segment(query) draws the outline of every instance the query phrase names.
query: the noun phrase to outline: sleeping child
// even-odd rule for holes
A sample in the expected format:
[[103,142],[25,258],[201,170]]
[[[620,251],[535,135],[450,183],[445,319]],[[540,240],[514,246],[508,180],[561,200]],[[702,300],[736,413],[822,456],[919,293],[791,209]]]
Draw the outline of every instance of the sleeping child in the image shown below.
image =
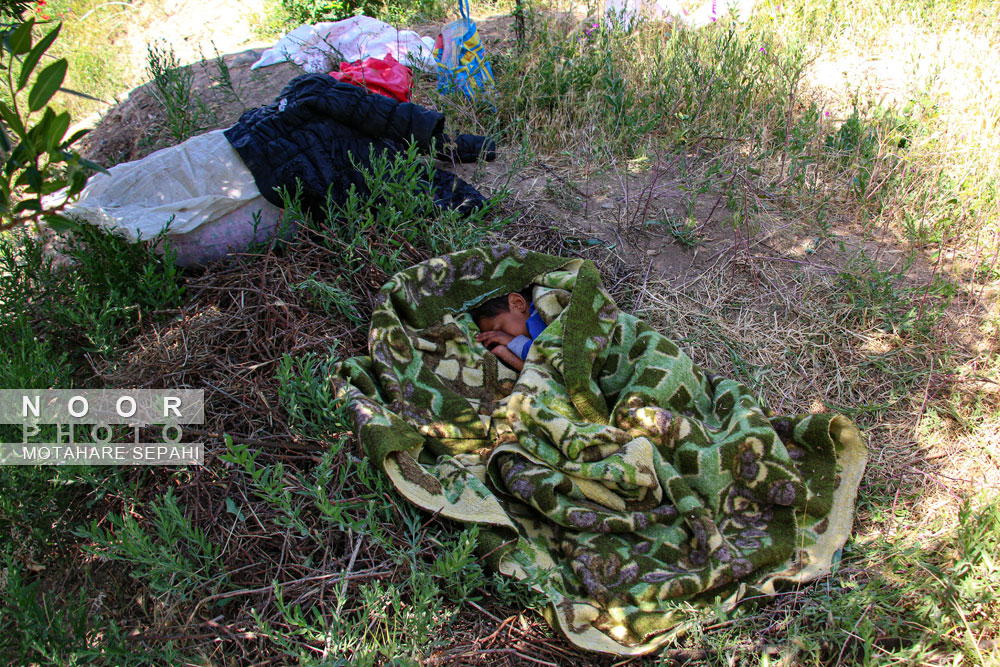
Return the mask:
[[484,345],[489,351],[514,370],[520,372],[534,339],[544,330],[546,326],[539,313],[536,312],[532,299],[532,288],[529,286],[519,291],[491,299],[472,310],[471,316],[481,331],[475,339]]

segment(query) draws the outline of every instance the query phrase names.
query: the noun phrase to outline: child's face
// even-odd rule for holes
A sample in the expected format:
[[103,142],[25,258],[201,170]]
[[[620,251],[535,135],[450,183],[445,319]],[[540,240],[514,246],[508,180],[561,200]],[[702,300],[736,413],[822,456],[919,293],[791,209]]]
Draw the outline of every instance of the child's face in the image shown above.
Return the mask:
[[527,324],[528,316],[528,304],[519,294],[513,293],[508,296],[508,311],[492,317],[482,317],[477,323],[481,331],[501,331],[516,337],[520,335],[529,336]]

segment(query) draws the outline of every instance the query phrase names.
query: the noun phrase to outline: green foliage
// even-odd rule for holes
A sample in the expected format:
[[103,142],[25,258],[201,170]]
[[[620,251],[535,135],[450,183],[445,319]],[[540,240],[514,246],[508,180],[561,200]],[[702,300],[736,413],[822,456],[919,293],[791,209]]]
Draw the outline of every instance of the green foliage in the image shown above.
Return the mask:
[[[12,466],[0,466],[0,529],[5,537],[0,556],[16,558],[21,562],[38,562],[43,564],[64,551],[67,545],[67,529],[72,526],[72,507],[79,499],[79,475],[76,468]],[[3,442],[20,442],[20,437],[12,427],[5,427],[2,438]]]
[[992,497],[985,495],[979,498],[966,500],[960,508],[958,518],[959,524],[954,543],[953,560],[949,559],[952,588],[949,592],[954,593],[960,600],[963,608],[969,610],[974,617],[981,618],[989,611],[1000,612],[1000,526],[1000,494]]
[[192,67],[182,67],[171,45],[156,42],[147,44],[147,73],[153,84],[152,93],[166,113],[166,125],[173,138],[179,143],[189,138],[205,127],[205,123],[210,119],[210,112],[193,88],[194,74]]
[[[966,499],[960,508],[957,525],[936,543],[907,545],[887,540],[871,546],[874,552],[868,557],[881,559],[882,578],[874,576],[858,586],[849,581],[843,590],[833,592],[828,602],[842,627],[853,621],[858,639],[849,648],[867,664],[877,662],[880,646],[885,639],[912,636],[912,628],[923,628],[926,634],[919,642],[902,642],[913,660],[936,647],[954,656],[956,649],[972,664],[991,665],[1000,655],[995,644],[996,634],[995,620],[1000,612],[1000,589],[997,584],[1000,567],[997,556],[1000,551],[1000,495],[984,495],[976,499]],[[801,627],[807,637],[819,628]],[[980,645],[980,639],[991,639],[994,643]]]
[[355,325],[360,325],[364,323],[364,319],[358,311],[356,300],[349,291],[339,286],[321,282],[313,278],[295,284],[290,287],[294,290],[303,292],[310,304],[330,316],[337,316],[345,318]]
[[352,0],[281,0],[281,5],[289,20],[295,23],[315,23],[322,20],[330,19],[337,20],[351,15],[353,7],[356,3]]
[[[5,537],[0,542],[0,656],[9,661],[3,664],[88,665],[149,664],[150,655],[144,662],[118,627],[95,616],[92,601],[86,600],[83,587],[76,591],[66,582],[54,590],[49,577],[44,588],[40,579],[49,573],[62,571],[69,559],[77,565],[77,538],[72,534],[89,515],[100,514],[109,497],[128,497],[136,494],[142,476],[132,476],[131,471],[81,466],[0,466],[0,533]],[[11,427],[0,434],[0,441],[11,442],[20,439]]]
[[[1000,655],[995,645],[996,629],[992,622],[998,612],[997,561],[995,555],[1000,547],[1000,497],[994,496],[963,504],[957,527],[939,532],[933,542],[913,541],[913,534],[878,537],[864,545],[850,540],[843,549],[843,557],[832,576],[805,589],[785,592],[770,609],[756,609],[747,605],[717,619],[722,631],[705,632],[697,626],[683,641],[686,646],[701,648],[725,657],[732,664],[770,664],[772,655],[774,663],[800,665],[995,664]],[[907,509],[897,508],[899,525],[906,524]]]
[[855,103],[853,111],[836,132],[828,134],[824,141],[825,148],[836,156],[839,162],[847,168],[851,190],[859,199],[864,200],[870,192],[873,176],[880,173],[884,176],[895,168],[898,157],[893,151],[906,148],[912,141],[910,137],[912,130],[910,122],[892,111],[877,108],[863,114]]
[[293,431],[305,437],[311,437],[329,442],[337,442],[339,434],[350,430],[349,421],[342,403],[336,399],[330,378],[337,360],[335,346],[330,348],[325,356],[312,352],[297,356],[285,355],[280,359],[276,373],[279,384],[279,397]]
[[91,225],[81,225],[77,232],[68,235],[62,248],[63,265],[56,265],[54,253],[46,251],[41,241],[27,232],[0,238],[0,358],[10,363],[0,366],[0,387],[38,387],[69,386],[75,368],[85,364],[82,355],[90,353],[112,356],[123,340],[138,324],[141,314],[179,306],[183,290],[170,248],[161,256],[143,242],[134,244]]
[[696,220],[690,216],[683,219],[669,214],[664,210],[662,219],[645,221],[644,227],[657,226],[661,226],[665,228],[668,234],[672,237],[682,246],[686,248],[692,248],[698,245],[702,240],[702,235],[699,231],[699,226]]
[[[127,334],[135,328],[141,313],[179,305],[181,290],[171,256],[160,258],[143,244],[132,244],[87,225],[68,237],[64,252],[69,266],[55,266],[53,254],[45,252],[42,243],[28,232],[0,236],[0,388],[70,388],[77,383],[81,369],[89,369],[84,353],[114,354]],[[129,486],[119,474],[82,467],[8,467],[0,467],[0,533],[7,537],[0,555],[15,554],[21,560],[46,562],[59,557],[72,544],[71,530],[105,493],[130,495]],[[18,442],[22,438],[17,426],[0,424],[0,442]]]
[[217,75],[213,79],[223,90],[227,91],[231,98],[242,106],[244,110],[248,109],[244,103],[236,86],[232,79],[230,69],[223,56],[213,42],[213,48],[215,52],[215,56],[214,61],[216,68]]
[[[256,622],[262,633],[272,637],[284,653],[307,664],[317,664],[303,643],[321,643],[335,656],[343,656],[343,664],[374,665],[387,658],[398,661],[394,664],[415,664],[421,653],[436,642],[455,608],[445,604],[441,577],[471,572],[474,578],[465,583],[482,580],[482,573],[470,552],[475,536],[440,541],[444,562],[439,565],[426,562],[416,554],[425,546],[420,540],[427,531],[423,514],[389,492],[382,476],[364,460],[357,460],[349,466],[335,464],[344,440],[341,436],[310,474],[292,473],[282,465],[262,466],[256,462],[259,453],[227,439],[227,453],[219,457],[247,476],[252,494],[269,512],[256,511],[257,515],[277,512],[276,525],[304,537],[322,538],[311,517],[319,516],[329,527],[352,539],[389,551],[397,563],[408,565],[409,576],[401,582],[374,582],[350,590],[354,603],[348,606],[347,587],[335,579],[331,580],[332,605],[306,607],[286,602],[280,582],[273,583],[280,622],[289,632],[273,633],[272,622],[257,613]],[[402,522],[409,537],[402,545],[395,542],[386,527]],[[431,538],[442,536],[439,530],[430,532]],[[465,589],[448,588],[461,595]],[[339,418],[330,418],[337,426]],[[241,511],[233,504],[231,511]]]
[[[135,65],[130,48],[122,48],[121,40],[130,29],[138,23],[136,19],[140,14],[139,5],[133,3],[105,2],[99,3],[92,0],[47,0],[45,7],[35,6],[33,14],[41,18],[47,15],[63,21],[59,38],[44,59],[63,58],[68,62],[68,72],[62,88],[65,94],[55,96],[51,103],[54,112],[68,111],[74,119],[85,118],[93,113],[102,111],[120,95],[137,85],[141,69]],[[36,32],[47,25],[36,23]],[[109,167],[108,162],[102,162],[102,166]]]
[[[435,206],[431,184],[433,180],[433,166],[419,155],[416,144],[410,144],[406,152],[390,157],[384,154],[373,155],[370,167],[354,164],[364,176],[366,193],[352,186],[344,204],[329,204],[323,219],[305,220],[294,195],[283,193],[287,219],[298,219],[318,233],[321,242],[342,258],[344,274],[349,276],[370,270],[373,265],[389,276],[422,259],[421,253],[434,256],[481,244],[489,234],[506,224],[506,220],[494,220],[492,203],[468,214]],[[355,305],[338,287],[322,290],[304,284],[297,288],[309,290],[321,306],[335,309],[350,319]]]
[[402,2],[388,2],[384,0],[280,0],[280,5],[272,10],[278,13],[277,21],[269,20],[290,27],[295,27],[302,24],[339,20],[358,14],[364,14],[397,24],[404,24],[418,19],[427,20],[443,18],[450,5],[440,0],[406,0]]
[[[524,134],[537,149],[567,150],[567,140],[576,143],[575,129],[586,128],[586,145],[581,148],[599,155],[606,151],[630,157],[640,153],[651,135],[681,146],[698,140],[703,135],[742,136],[784,103],[789,86],[773,59],[795,60],[795,52],[771,55],[772,40],[767,34],[726,29],[695,32],[649,23],[628,30],[609,20],[581,24],[533,17],[528,26],[529,48],[519,54],[497,54],[493,63],[498,85],[498,126],[516,141]],[[794,62],[781,64],[782,68],[793,68]]]
[[[261,632],[275,638],[286,654],[302,665],[316,666],[369,667],[386,664],[417,667],[424,652],[442,640],[442,634],[455,613],[453,609],[447,609],[439,588],[426,572],[416,571],[405,583],[378,582],[360,585],[358,592],[358,609],[344,614],[342,610],[346,600],[335,588],[336,611],[326,615],[317,607],[305,609],[300,605],[286,603],[279,585],[275,585],[276,602],[282,623],[289,631],[279,633],[257,613],[256,622]],[[325,646],[331,655],[330,659],[320,660],[298,642],[308,642]]]
[[[0,173],[0,231],[43,220],[56,227],[65,227],[70,224],[60,213],[69,199],[77,195],[83,188],[91,171],[102,169],[82,157],[71,148],[85,133],[80,131],[67,138],[71,118],[67,112],[55,113],[48,105],[64,81],[69,64],[61,57],[39,69],[39,64],[59,35],[62,24],[58,24],[35,43],[33,36],[34,19],[29,19],[4,33],[0,75],[5,86],[0,99],[0,157],[4,161]],[[63,189],[66,196],[42,199]],[[33,119],[40,111],[42,117]]]
[[205,587],[214,592],[228,587],[228,577],[219,558],[221,551],[185,514],[176,496],[169,490],[159,501],[149,502],[144,520],[140,521],[140,515],[132,511],[107,516],[108,526],[102,526],[95,522],[76,531],[78,536],[92,542],[84,547],[86,552],[128,565],[133,577],[142,581],[155,597],[168,603],[191,601],[193,592]]
[[88,629],[92,627],[85,600],[78,597],[59,600],[40,594],[38,583],[30,581],[22,566],[12,559],[7,559],[4,566],[3,600],[0,605],[0,650],[8,664],[56,664],[87,646]]
[[169,641],[156,647],[144,646],[138,650],[134,637],[112,620],[95,611],[101,605],[88,598],[84,589],[70,590],[44,590],[40,580],[25,568],[24,563],[9,557],[0,557],[0,656],[5,665],[51,665],[68,666],[147,667],[151,665],[194,664],[191,656],[187,656]]
[[920,288],[910,287],[903,278],[916,259],[915,255],[910,256],[904,266],[896,270],[885,270],[864,253],[859,253],[839,275],[839,282],[850,305],[849,320],[866,328],[873,327],[900,334],[917,334],[924,338],[932,335],[931,328],[940,317],[955,292],[955,286],[946,280],[939,280]]

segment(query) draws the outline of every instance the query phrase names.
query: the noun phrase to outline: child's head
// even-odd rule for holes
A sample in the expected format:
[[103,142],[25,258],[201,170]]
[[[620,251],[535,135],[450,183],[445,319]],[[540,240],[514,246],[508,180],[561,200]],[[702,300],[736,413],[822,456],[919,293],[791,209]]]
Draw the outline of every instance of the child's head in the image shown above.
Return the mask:
[[527,326],[532,290],[530,286],[519,291],[491,299],[473,309],[471,313],[473,319],[481,331],[502,331],[514,336],[529,335]]

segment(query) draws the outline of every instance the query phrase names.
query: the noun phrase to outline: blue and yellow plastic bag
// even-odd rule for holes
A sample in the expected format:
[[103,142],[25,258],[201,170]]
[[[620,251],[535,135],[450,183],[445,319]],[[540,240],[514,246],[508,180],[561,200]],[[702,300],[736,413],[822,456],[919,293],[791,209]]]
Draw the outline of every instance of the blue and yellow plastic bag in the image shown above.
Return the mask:
[[444,26],[434,47],[434,56],[437,62],[438,76],[438,91],[444,95],[458,90],[474,101],[493,92],[494,88],[493,74],[475,23],[470,19],[468,0],[459,0],[459,7],[461,18]]

